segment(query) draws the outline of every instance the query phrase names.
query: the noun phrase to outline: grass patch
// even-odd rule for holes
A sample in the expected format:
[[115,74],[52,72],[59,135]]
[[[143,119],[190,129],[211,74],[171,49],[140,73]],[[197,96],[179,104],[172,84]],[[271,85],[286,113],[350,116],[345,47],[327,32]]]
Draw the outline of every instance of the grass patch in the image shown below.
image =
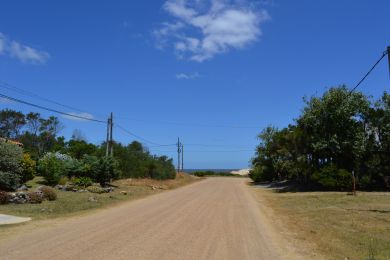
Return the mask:
[[[45,201],[40,204],[14,204],[0,205],[0,213],[24,217],[30,217],[35,221],[70,216],[113,205],[120,202],[137,199],[166,190],[172,189],[192,183],[200,179],[186,174],[179,174],[175,180],[167,180],[161,181],[146,179],[136,179],[120,180],[113,183],[116,187],[114,192],[101,194],[86,192],[69,192],[57,191],[57,200],[53,201]],[[41,184],[42,178],[36,178],[27,184],[33,190]],[[8,230],[13,227],[12,226],[0,226],[0,237],[3,231]],[[90,197],[96,198],[96,202],[89,202]],[[126,195],[121,194],[122,190],[126,192]],[[27,223],[22,225],[29,225]]]
[[326,259],[390,259],[390,193],[380,192],[358,192],[357,196],[352,196],[342,192],[315,192],[293,193],[279,193],[271,190],[255,188],[259,199],[269,207],[273,208],[273,215],[280,220],[281,225],[289,230],[283,233],[294,241],[298,242],[296,246],[305,245],[313,245],[313,249],[325,256]]

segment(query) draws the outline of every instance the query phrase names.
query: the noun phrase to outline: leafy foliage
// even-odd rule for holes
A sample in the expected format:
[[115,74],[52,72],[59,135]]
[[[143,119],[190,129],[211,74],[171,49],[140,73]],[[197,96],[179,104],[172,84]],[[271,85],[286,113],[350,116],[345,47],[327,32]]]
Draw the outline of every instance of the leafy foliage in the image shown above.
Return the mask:
[[16,145],[0,141],[0,190],[14,190],[20,185],[22,177],[22,172],[23,170],[21,166],[23,155],[22,149]]
[[255,181],[293,180],[307,187],[318,187],[341,190],[350,188],[352,181],[352,172],[354,172],[360,188],[369,189],[389,189],[385,181],[390,175],[390,110],[390,96],[385,92],[380,100],[373,104],[366,96],[359,92],[350,94],[345,85],[337,88],[331,88],[320,97],[313,97],[305,100],[305,106],[295,124],[280,130],[273,127],[266,127],[259,136],[261,142],[257,149],[256,156],[252,159],[253,169],[249,176]]
[[72,179],[72,182],[77,186],[85,188],[91,186],[93,183],[92,179],[88,177],[78,177],[80,178],[76,178]]
[[34,178],[36,174],[36,162],[32,159],[28,153],[24,153],[23,155],[22,164],[22,168],[23,168],[21,181],[24,183]]

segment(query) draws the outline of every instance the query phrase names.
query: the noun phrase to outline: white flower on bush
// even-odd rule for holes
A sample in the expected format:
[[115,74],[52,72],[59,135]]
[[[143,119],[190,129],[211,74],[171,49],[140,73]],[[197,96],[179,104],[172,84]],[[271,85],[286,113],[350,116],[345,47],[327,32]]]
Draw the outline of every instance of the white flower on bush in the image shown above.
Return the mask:
[[59,160],[64,161],[70,161],[74,160],[71,156],[58,152],[52,153],[54,152],[47,152],[43,157],[43,159],[53,158],[54,157]]

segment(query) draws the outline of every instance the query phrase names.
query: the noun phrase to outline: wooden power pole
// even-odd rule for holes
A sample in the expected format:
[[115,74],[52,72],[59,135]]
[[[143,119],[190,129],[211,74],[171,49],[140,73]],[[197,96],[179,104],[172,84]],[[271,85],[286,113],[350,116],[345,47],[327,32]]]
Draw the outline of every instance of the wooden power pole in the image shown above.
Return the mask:
[[388,46],[387,48],[387,52],[389,67],[389,76],[390,74],[390,46]]
[[181,161],[181,169],[183,173],[184,171],[184,146],[182,143],[181,148],[181,156],[182,154]]
[[180,171],[180,157],[181,149],[181,145],[179,137],[178,136],[177,147],[178,156],[177,169],[177,173],[181,172]]
[[113,139],[113,114],[111,111],[110,120],[110,124],[111,122],[110,127],[110,156],[113,157],[113,144],[114,146]]
[[106,145],[106,156],[113,156],[113,120],[113,113],[111,113],[109,118],[108,119],[107,124],[107,128]]

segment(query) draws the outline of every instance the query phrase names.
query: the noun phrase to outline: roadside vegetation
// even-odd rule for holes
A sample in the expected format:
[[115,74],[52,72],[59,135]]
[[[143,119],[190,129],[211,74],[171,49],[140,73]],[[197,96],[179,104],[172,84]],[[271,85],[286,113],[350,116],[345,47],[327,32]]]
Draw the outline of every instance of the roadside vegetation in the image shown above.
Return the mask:
[[349,195],[345,192],[303,192],[297,193],[285,192],[255,187],[260,202],[273,211],[267,211],[273,221],[276,228],[296,249],[313,257],[313,252],[318,252],[321,256],[316,255],[315,259],[365,259],[369,260],[382,259],[390,259],[390,193],[384,192],[358,192],[356,197]]
[[252,161],[253,167],[250,176],[255,182],[283,180],[288,180],[296,184],[297,190],[351,190],[354,182],[357,188],[361,190],[390,190],[390,96],[385,92],[380,99],[374,101],[360,92],[351,92],[344,86],[328,89],[321,97],[304,98],[305,105],[300,116],[288,127],[281,129],[270,126],[263,130],[259,136],[261,142],[257,148],[256,154]]
[[198,177],[243,177],[242,175],[229,173],[225,172],[206,171],[205,171],[196,171],[192,173],[191,174]]
[[[154,156],[140,143],[135,141],[127,145],[119,143],[114,143],[114,156],[105,156],[106,146],[104,142],[99,145],[88,143],[85,137],[79,130],[75,130],[72,139],[68,140],[58,134],[64,127],[56,117],[43,118],[37,113],[30,113],[26,115],[20,112],[6,109],[0,112],[0,204],[45,204],[49,201],[56,200],[58,191],[66,192],[70,194],[58,193],[59,202],[53,205],[60,207],[62,211],[54,210],[60,214],[75,211],[61,203],[67,203],[68,199],[75,201],[84,200],[88,196],[105,193],[112,200],[119,187],[115,186],[115,181],[130,178],[147,178],[155,180],[172,180],[176,178],[176,172],[171,159],[165,156]],[[22,210],[22,205],[8,206],[20,213],[29,213]],[[0,206],[0,212],[6,212],[7,206]],[[23,207],[35,209],[40,206],[29,205]],[[84,208],[83,203],[79,203],[75,208]],[[102,201],[107,199],[102,195]],[[28,182],[34,179],[34,183]],[[39,182],[39,186],[34,185]],[[73,205],[72,201],[68,202]]]

